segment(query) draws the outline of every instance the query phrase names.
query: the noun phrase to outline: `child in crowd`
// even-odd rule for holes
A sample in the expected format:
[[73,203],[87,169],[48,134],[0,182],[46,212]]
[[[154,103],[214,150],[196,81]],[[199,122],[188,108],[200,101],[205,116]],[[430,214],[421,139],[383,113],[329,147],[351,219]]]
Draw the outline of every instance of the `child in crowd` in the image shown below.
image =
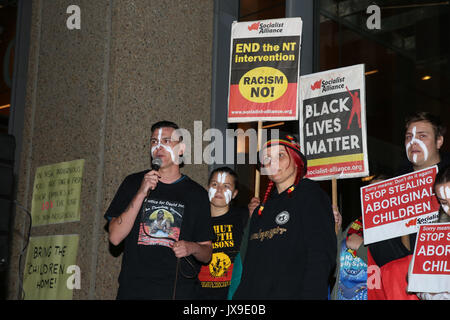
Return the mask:
[[213,171],[209,177],[208,190],[213,227],[216,238],[212,244],[213,249],[212,258],[209,264],[202,267],[199,274],[199,278],[201,285],[201,299],[214,299],[224,300],[226,299],[231,280],[235,258],[239,251],[244,228],[247,222],[249,215],[247,209],[231,206],[231,202],[238,195],[238,176],[233,170],[227,167],[221,167]]

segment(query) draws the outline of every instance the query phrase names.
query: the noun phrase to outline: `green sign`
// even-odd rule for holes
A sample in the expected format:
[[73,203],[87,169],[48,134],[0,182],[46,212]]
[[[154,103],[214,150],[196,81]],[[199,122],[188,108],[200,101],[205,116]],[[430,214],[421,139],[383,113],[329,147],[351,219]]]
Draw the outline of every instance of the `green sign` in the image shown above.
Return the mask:
[[77,235],[57,235],[53,236],[35,237],[30,238],[24,271],[23,282],[24,300],[71,300],[73,295],[73,288],[80,289],[80,269],[76,264],[79,236]]
[[33,226],[38,226],[42,225],[76,221],[80,221],[80,202],[81,186],[85,159],[71,161],[54,164],[37,168],[34,183],[32,203],[32,222]]

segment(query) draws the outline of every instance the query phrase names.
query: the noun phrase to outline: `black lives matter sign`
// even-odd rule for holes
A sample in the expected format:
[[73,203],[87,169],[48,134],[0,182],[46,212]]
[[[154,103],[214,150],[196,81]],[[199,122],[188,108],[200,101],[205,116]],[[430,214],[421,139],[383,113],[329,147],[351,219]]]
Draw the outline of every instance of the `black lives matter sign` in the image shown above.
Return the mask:
[[363,64],[351,67],[337,69],[301,77],[300,140],[303,151],[308,161],[308,170],[307,177],[319,180],[364,176],[368,175],[368,169],[366,135],[365,106],[364,69]]

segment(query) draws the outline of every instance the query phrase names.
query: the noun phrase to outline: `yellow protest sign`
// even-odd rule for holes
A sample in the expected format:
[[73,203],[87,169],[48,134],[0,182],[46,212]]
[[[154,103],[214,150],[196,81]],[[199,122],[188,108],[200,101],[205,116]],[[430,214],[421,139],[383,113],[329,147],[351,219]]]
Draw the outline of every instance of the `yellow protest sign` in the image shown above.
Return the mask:
[[33,226],[76,221],[80,221],[80,202],[81,186],[85,159],[71,161],[54,164],[37,168],[34,183],[32,203],[32,222]]
[[80,269],[76,266],[76,262],[79,238],[79,235],[53,235],[55,236],[32,237],[30,240],[24,270],[23,281],[24,299],[29,300],[71,300],[73,295],[73,288],[79,288],[81,278]]

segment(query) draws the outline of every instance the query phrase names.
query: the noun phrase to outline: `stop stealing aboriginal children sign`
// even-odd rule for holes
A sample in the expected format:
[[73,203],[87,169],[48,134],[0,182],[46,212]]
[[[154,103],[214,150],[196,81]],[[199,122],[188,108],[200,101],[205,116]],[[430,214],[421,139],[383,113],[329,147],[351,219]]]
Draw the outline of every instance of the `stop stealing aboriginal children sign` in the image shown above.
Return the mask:
[[433,188],[435,178],[437,171],[437,166],[432,167],[369,185],[361,188],[361,202],[363,215],[364,239],[364,245],[417,232],[419,225],[435,222],[438,216],[439,204],[435,196]]
[[450,223],[439,223],[421,226],[417,235],[414,255],[409,269],[408,288],[408,292],[450,292]]

